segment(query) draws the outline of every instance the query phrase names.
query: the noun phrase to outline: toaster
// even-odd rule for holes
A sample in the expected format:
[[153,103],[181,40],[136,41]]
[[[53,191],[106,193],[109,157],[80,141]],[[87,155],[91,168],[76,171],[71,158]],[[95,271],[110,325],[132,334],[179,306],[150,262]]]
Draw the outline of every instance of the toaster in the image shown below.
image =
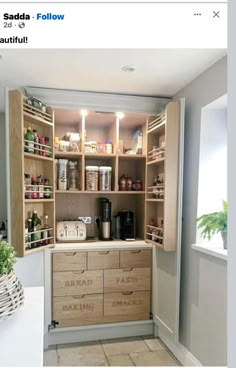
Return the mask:
[[57,240],[62,241],[81,241],[86,239],[86,226],[84,222],[80,221],[60,221],[62,222],[57,222]]

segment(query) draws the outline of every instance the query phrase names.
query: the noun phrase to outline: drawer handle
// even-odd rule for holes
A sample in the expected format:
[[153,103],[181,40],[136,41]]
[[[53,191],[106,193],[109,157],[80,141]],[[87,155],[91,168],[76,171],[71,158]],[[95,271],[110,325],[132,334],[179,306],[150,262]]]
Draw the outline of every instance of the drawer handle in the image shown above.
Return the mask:
[[140,253],[142,251],[140,250],[132,250],[129,252],[134,253]]
[[73,252],[67,252],[63,254],[66,256],[75,256],[76,254],[76,252],[71,253]]
[[133,268],[128,268],[130,269],[122,269],[123,272],[129,272],[133,270]]
[[85,270],[82,270],[78,271],[72,273],[74,274],[82,274],[86,271]]
[[132,295],[133,293],[133,291],[129,291],[131,292],[122,292],[122,295]]
[[100,254],[109,254],[109,251],[99,251],[101,252],[97,252]]
[[85,297],[85,295],[80,295],[76,296],[73,296],[73,299],[81,299]]

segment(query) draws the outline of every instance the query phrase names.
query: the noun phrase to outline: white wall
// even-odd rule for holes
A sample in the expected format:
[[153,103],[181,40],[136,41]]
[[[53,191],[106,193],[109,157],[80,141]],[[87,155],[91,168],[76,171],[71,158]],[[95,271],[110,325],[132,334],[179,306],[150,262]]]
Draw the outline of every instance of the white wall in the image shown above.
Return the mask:
[[226,331],[226,294],[227,262],[191,249],[191,244],[196,243],[196,223],[198,200],[198,183],[199,161],[201,114],[201,109],[208,104],[227,93],[227,61],[226,56],[210,68],[187,86],[176,95],[174,99],[186,97],[185,142],[183,204],[182,260],[181,271],[181,293],[180,316],[180,342],[204,365],[226,365],[227,336]]
[[6,220],[7,216],[7,211],[6,190],[6,156],[5,149],[6,151],[5,136],[5,115],[2,113],[0,113],[0,221]]

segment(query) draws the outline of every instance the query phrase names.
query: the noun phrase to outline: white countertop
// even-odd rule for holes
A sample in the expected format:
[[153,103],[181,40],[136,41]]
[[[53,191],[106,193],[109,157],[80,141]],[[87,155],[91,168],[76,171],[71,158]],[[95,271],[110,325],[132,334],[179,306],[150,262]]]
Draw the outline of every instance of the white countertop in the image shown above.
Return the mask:
[[143,240],[126,241],[122,240],[114,240],[110,241],[105,241],[83,242],[71,242],[65,243],[67,242],[56,243],[54,248],[48,248],[54,251],[55,250],[62,251],[60,250],[76,249],[97,250],[103,250],[108,248],[111,249],[130,249],[141,248],[146,249],[144,248],[149,248],[149,249],[153,247],[152,244],[147,243]]
[[9,366],[13,367],[42,366],[43,364],[43,351],[44,305],[44,291],[43,287],[24,288],[25,297],[24,304],[9,320],[0,320],[0,366],[8,367]]

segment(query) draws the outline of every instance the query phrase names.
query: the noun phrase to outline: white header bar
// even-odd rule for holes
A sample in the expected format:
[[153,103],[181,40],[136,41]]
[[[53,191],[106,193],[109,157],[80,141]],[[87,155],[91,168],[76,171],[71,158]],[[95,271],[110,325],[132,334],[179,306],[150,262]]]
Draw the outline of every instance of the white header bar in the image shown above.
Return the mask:
[[156,4],[152,3],[140,4],[125,3],[107,4],[103,3],[97,4],[74,4],[34,4],[2,4],[0,8],[0,48],[125,48],[205,48],[227,48],[227,4]]

